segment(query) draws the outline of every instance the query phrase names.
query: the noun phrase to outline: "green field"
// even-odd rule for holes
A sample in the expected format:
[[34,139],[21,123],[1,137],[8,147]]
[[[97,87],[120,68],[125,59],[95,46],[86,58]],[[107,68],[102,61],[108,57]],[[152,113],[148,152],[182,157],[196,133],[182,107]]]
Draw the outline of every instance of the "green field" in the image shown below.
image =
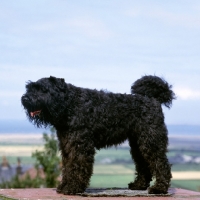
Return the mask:
[[[110,165],[111,164],[104,165],[96,164],[94,167],[94,173],[91,179],[90,186],[91,187],[126,187],[129,182],[133,181],[134,177],[134,167],[129,165],[120,165],[122,164]],[[193,190],[196,191],[200,191],[200,180],[174,180],[172,179],[171,183],[171,187],[175,187]],[[150,184],[153,184],[153,180],[152,183]]]
[[[128,183],[132,181],[133,181],[133,176],[125,174],[126,175],[104,175],[106,174],[102,175],[94,174],[91,179],[90,186],[91,187],[127,187]],[[200,191],[200,180],[172,180],[171,183],[171,187],[181,188],[196,191]]]
[[[133,181],[134,175],[134,164],[132,164],[131,157],[129,152],[129,148],[112,148],[108,149],[104,149],[98,152],[97,152],[95,165],[94,168],[94,173],[91,179],[90,187],[126,187],[129,182]],[[184,181],[184,176],[182,180],[176,180],[172,179],[171,183],[171,187],[176,187],[188,189],[196,191],[200,191],[200,180],[191,180],[185,179]],[[190,171],[199,171],[200,173],[200,164],[188,163],[186,164],[176,164],[172,166],[172,172],[184,172],[186,173]],[[186,152],[187,155],[197,155],[197,153],[193,152]],[[178,152],[169,151],[168,156],[170,156]],[[105,161],[109,161],[112,163],[117,163],[115,164],[101,164],[105,162]],[[115,171],[117,168],[118,165],[118,172],[115,172]],[[110,173],[110,171],[111,171],[116,173]]]
[[[108,148],[110,149],[105,149],[96,152],[94,170],[93,176],[91,178],[90,187],[126,187],[129,182],[133,181],[134,177],[134,165],[131,159],[131,154],[130,156],[129,148]],[[9,149],[9,152],[6,152],[6,156],[10,164],[16,164],[17,160],[17,156],[21,158],[22,165],[33,164],[34,166],[35,160],[31,156],[31,151],[30,144],[25,145],[25,144],[20,145],[12,144],[3,144],[2,147],[2,153],[0,153],[0,156],[4,156],[3,150]],[[191,180],[182,178],[182,180],[176,180],[172,179],[171,186],[176,187],[188,189],[196,191],[200,191],[200,180]],[[172,166],[172,172],[186,172],[195,171],[200,172],[200,164],[191,164],[177,164]],[[177,152],[172,152],[172,151],[167,154],[170,156]],[[41,148],[43,146],[37,144],[33,149],[37,147],[37,146]],[[190,152],[185,152],[189,155],[190,155]],[[21,149],[17,147],[21,147]],[[194,154],[194,152],[191,153]],[[13,149],[13,154],[12,152]]]

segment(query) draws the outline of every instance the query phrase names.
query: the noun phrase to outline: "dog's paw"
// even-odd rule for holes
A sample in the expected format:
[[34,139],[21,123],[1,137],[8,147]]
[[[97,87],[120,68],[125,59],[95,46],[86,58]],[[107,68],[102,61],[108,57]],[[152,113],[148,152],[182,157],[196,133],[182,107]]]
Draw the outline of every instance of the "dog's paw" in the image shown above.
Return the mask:
[[76,187],[74,188],[67,186],[69,185],[60,184],[57,188],[57,190],[56,188],[57,193],[61,193],[65,195],[74,195],[79,193],[83,193],[85,191]]
[[148,189],[148,193],[151,194],[167,194],[168,193],[168,189],[167,188],[163,188],[155,186],[150,187]]
[[64,183],[60,183],[57,187],[56,189],[57,193],[64,193],[62,191],[66,184]]
[[128,188],[131,190],[146,190],[149,186],[150,185],[135,183],[137,182],[132,182],[128,184]]

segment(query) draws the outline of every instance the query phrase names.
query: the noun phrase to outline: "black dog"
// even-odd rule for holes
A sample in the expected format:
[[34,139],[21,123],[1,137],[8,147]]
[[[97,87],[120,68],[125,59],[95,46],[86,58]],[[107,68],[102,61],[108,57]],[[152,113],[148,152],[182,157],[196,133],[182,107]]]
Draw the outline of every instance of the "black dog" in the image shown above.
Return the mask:
[[[116,94],[109,92],[86,89],[68,84],[62,79],[53,77],[40,79],[36,82],[29,82],[26,86],[26,93],[22,96],[21,100],[29,120],[39,127],[44,126],[53,125],[57,131],[62,157],[63,166],[62,173],[62,183],[57,187],[57,192],[65,194],[71,194],[82,193],[89,184],[90,178],[93,172],[93,167],[95,150],[121,144],[128,138],[130,148],[130,152],[135,164],[137,175],[135,181],[128,184],[130,190],[145,190],[148,188],[148,193],[167,193],[170,184],[171,174],[171,167],[166,156],[168,142],[167,129],[165,125],[161,104],[170,107],[172,101],[175,97],[170,85],[161,78],[154,76],[144,76],[132,85],[131,90],[132,94]],[[149,187],[152,178],[156,179],[155,185]]]

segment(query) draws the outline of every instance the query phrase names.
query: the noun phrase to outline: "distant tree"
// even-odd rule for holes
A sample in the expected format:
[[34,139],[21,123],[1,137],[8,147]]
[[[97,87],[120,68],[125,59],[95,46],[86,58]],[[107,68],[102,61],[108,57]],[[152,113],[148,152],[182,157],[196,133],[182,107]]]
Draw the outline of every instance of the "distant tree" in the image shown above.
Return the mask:
[[47,133],[43,133],[43,138],[45,142],[44,145],[44,150],[40,151],[36,150],[32,155],[36,160],[35,166],[37,170],[40,168],[42,168],[44,172],[45,176],[45,183],[44,183],[46,187],[55,187],[57,184],[58,180],[57,180],[60,173],[59,165],[61,161],[60,160],[59,154],[58,141],[56,138],[55,133],[55,129],[52,128],[50,129],[51,133],[49,136]]
[[[18,174],[15,176],[9,181],[2,182],[0,185],[0,188],[36,188],[41,187],[41,185],[45,186],[46,187],[56,187],[58,180],[57,181],[59,174],[60,176],[60,171],[59,167],[60,161],[59,153],[58,142],[55,135],[55,131],[52,127],[51,130],[50,128],[51,134],[43,133],[44,146],[44,150],[40,151],[36,150],[36,151],[32,153],[32,158],[33,156],[36,160],[35,167],[37,171],[37,173],[36,177],[32,178],[31,178],[29,174],[25,174],[27,175],[23,177]],[[44,178],[40,176],[40,173],[41,167],[44,172]]]
[[[0,188],[37,188],[42,186],[49,187],[56,187],[57,183],[58,176],[60,175],[60,171],[59,167],[60,161],[59,153],[58,142],[55,135],[55,131],[52,127],[51,130],[50,128],[51,134],[43,133],[44,145],[44,150],[40,151],[36,150],[36,151],[32,153],[32,158],[33,156],[36,160],[35,167],[37,171],[37,173],[36,177],[32,177],[27,173],[23,178],[22,176],[18,174],[15,176],[9,181],[2,182],[0,185]],[[41,168],[43,169],[45,178],[41,177],[40,172]]]

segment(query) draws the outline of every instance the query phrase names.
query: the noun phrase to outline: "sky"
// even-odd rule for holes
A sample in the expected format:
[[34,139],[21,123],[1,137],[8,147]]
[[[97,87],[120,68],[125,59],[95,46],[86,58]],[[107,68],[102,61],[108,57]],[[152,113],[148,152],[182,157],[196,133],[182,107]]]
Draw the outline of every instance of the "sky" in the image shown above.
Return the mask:
[[132,83],[144,75],[156,75],[162,77],[172,85],[177,97],[171,109],[163,108],[166,124],[173,124],[200,125],[200,4],[200,0],[171,0],[167,1],[153,0],[136,0],[83,0],[16,0],[0,0],[0,7],[0,120],[27,119],[21,103],[21,97],[25,92],[25,85],[28,80],[35,81],[43,77],[55,76],[60,78],[64,78],[66,82],[81,87],[95,89],[106,89],[112,92],[129,94]]

